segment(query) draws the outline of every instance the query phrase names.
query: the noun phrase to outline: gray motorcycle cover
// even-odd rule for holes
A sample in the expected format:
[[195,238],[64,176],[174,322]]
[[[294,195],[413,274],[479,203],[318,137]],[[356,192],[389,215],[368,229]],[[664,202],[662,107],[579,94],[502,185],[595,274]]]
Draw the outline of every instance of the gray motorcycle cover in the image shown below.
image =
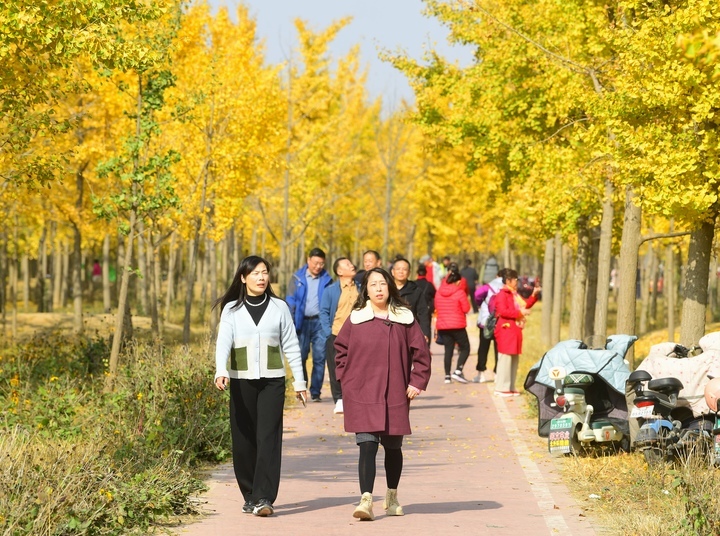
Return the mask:
[[541,437],[548,437],[550,429],[550,421],[564,413],[553,406],[555,384],[548,375],[550,369],[557,366],[563,366],[567,373],[580,372],[591,374],[594,379],[594,385],[587,390],[587,402],[593,405],[594,411],[592,420],[603,418],[608,420],[624,433],[628,434],[628,412],[625,397],[625,382],[631,373],[624,359],[627,351],[638,338],[630,335],[612,335],[607,339],[605,348],[587,348],[581,340],[569,340],[561,341],[548,351],[530,370],[524,383],[524,388],[538,398],[538,432]]

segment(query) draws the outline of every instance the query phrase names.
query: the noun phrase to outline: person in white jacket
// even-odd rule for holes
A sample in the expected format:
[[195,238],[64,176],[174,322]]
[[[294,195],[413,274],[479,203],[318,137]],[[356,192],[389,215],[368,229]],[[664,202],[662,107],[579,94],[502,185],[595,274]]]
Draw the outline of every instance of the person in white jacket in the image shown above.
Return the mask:
[[275,295],[270,286],[269,263],[259,256],[249,256],[242,260],[228,291],[214,303],[222,307],[216,346],[216,363],[215,386],[222,391],[230,389],[230,419],[234,473],[244,499],[243,512],[265,517],[274,514],[273,504],[277,496],[280,481],[284,401],[285,397],[285,358],[295,379],[293,386],[297,398],[305,401],[307,396],[298,339],[292,317],[286,303]]

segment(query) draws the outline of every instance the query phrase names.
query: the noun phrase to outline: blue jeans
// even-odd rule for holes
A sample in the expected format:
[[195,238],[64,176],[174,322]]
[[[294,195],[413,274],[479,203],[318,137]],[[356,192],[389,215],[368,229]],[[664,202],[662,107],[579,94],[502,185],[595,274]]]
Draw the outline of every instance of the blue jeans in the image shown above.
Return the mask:
[[310,349],[312,344],[312,368],[310,386],[310,392],[312,397],[319,397],[321,391],[325,370],[325,340],[322,336],[321,330],[321,326],[319,318],[305,318],[301,330],[298,334],[301,352],[305,381],[308,381],[306,362],[310,353]]

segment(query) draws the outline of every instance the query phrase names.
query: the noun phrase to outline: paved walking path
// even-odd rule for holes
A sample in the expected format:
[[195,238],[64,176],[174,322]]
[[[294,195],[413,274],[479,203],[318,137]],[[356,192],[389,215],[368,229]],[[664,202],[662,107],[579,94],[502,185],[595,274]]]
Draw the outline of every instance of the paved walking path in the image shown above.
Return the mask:
[[[526,396],[505,399],[492,396],[493,384],[445,384],[440,349],[433,345],[433,373],[428,390],[413,402],[411,412],[413,435],[406,437],[403,449],[405,466],[397,495],[407,515],[400,517],[386,517],[382,508],[382,499],[386,491],[382,447],[378,455],[378,470],[374,493],[375,522],[361,522],[351,517],[360,495],[357,480],[357,451],[353,434],[344,433],[342,415],[332,415],[333,405],[326,385],[322,393],[328,398],[320,403],[309,403],[307,408],[291,406],[286,409],[284,436],[282,478],[274,516],[263,518],[241,513],[243,499],[237,487],[231,465],[219,465],[209,478],[210,489],[204,496],[209,514],[200,522],[178,528],[176,534],[183,536],[302,534],[317,536],[364,534],[502,535],[594,535],[600,532],[583,513],[561,481],[560,461],[548,457],[545,441],[536,435],[536,421],[526,418]],[[472,353],[466,369],[470,376],[475,363]]]

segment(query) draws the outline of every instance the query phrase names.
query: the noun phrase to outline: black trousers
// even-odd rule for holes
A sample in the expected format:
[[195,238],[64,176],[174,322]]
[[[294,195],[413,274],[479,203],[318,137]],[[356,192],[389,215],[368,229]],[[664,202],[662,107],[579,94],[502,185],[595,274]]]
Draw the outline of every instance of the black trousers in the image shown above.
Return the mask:
[[337,381],[335,372],[336,366],[335,356],[336,352],[334,347],[334,343],[336,336],[331,334],[326,341],[325,354],[329,376],[330,388],[334,403],[343,398],[342,397],[342,392],[340,383]]
[[488,339],[484,337],[482,328],[479,329],[480,335],[478,353],[478,362],[476,368],[477,372],[484,372],[487,368],[488,355],[491,343],[492,343],[494,349],[495,363],[493,369],[495,373],[497,370],[498,355],[497,344],[494,339]]
[[457,343],[459,350],[459,354],[456,369],[461,371],[469,355],[470,349],[470,344],[466,329],[462,328],[460,329],[438,330],[442,335],[444,342],[444,360],[445,374],[450,376],[452,359],[455,346]]
[[281,470],[283,415],[285,392],[285,377],[279,378],[263,378],[256,380],[230,379],[230,415],[233,462],[236,479],[244,499],[255,501],[266,499],[273,503],[277,499]]

